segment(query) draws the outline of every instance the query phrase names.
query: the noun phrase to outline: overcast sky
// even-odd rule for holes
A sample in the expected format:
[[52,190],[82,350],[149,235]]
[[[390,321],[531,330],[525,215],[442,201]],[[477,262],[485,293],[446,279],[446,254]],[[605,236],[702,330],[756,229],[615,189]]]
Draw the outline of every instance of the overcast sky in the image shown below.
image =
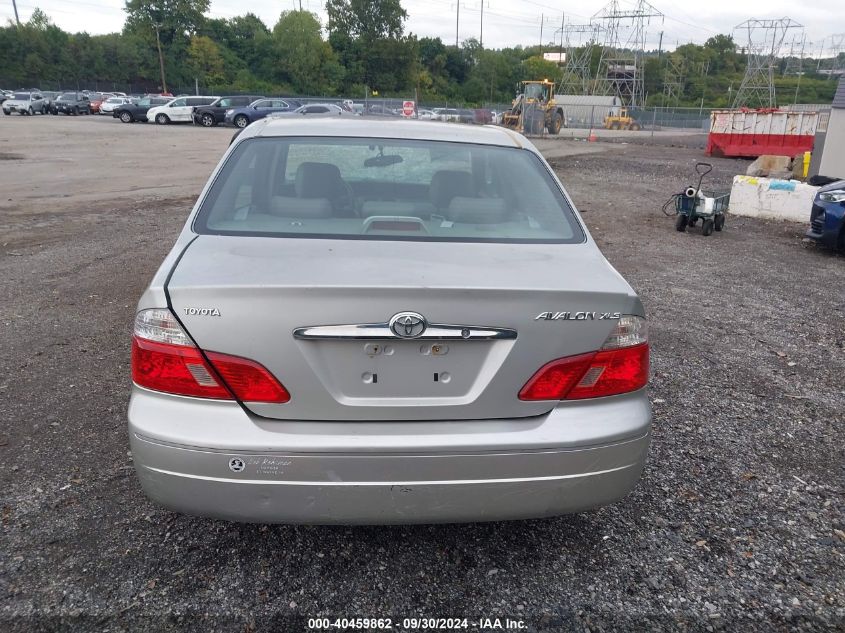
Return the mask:
[[[822,42],[832,34],[845,33],[845,13],[842,0],[741,0],[708,0],[704,2],[662,2],[656,0],[653,5],[664,14],[664,18],[652,18],[648,27],[647,48],[657,48],[661,30],[665,49],[689,42],[701,43],[715,33],[730,33],[734,26],[750,18],[779,18],[788,16],[805,27],[807,41],[813,43],[812,51],[808,44],[807,53],[817,55]],[[607,4],[606,0],[466,0],[461,2],[459,40],[480,36],[480,8],[484,1],[484,45],[492,48],[539,43],[543,24],[543,42],[561,38],[555,31],[560,29],[561,13],[565,14],[567,22],[584,23]],[[57,25],[68,31],[85,31],[96,34],[120,31],[124,22],[123,0],[17,0],[21,21],[27,20],[36,6],[43,8]],[[422,36],[439,36],[447,43],[455,41],[457,0],[401,0],[410,17],[406,23],[406,31]],[[249,0],[212,0],[209,17],[228,18],[245,13],[247,7],[272,28],[282,10],[299,7],[299,0]],[[14,19],[12,0],[0,0],[0,20]],[[325,21],[321,0],[302,0],[302,6],[315,12]],[[634,6],[634,0],[620,0],[623,7]],[[788,48],[792,40],[791,31],[786,44]]]

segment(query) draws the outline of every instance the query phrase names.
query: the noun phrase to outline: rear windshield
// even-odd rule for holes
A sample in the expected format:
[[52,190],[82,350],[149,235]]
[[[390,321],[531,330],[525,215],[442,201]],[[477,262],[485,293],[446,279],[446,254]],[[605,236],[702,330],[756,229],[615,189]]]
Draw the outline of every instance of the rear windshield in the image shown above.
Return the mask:
[[530,151],[514,148],[446,142],[379,139],[267,137],[242,140],[233,150],[200,207],[193,229],[199,233],[209,234],[356,239],[382,239],[430,241],[579,243],[585,238],[569,205],[541,160]]

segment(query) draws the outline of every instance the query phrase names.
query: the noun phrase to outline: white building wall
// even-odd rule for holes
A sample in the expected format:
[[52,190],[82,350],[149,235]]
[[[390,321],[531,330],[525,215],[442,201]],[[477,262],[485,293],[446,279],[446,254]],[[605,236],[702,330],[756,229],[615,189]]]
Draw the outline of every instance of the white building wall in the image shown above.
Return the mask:
[[841,178],[845,178],[845,109],[835,107],[831,112],[818,171],[819,175]]

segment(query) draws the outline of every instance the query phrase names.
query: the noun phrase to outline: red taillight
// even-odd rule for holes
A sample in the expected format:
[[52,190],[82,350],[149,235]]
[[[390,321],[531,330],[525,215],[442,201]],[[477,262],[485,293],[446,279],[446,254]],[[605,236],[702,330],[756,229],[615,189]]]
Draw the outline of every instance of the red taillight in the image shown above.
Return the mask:
[[549,400],[582,399],[621,394],[637,390],[645,386],[648,381],[649,359],[649,345],[646,343],[618,349],[606,350],[559,359],[546,364],[526,383],[518,395],[521,400]]
[[132,377],[134,382],[140,386],[154,390],[179,395],[230,400],[234,397],[221,383],[215,371],[208,366],[198,349],[194,347],[155,342],[133,336],[132,351]]
[[290,401],[290,395],[286,390],[265,367],[254,361],[234,356],[208,351],[207,356],[214,368],[220,375],[239,400],[247,402],[284,403]]
[[266,368],[254,361],[239,357],[210,351],[204,355],[193,343],[169,310],[157,308],[140,311],[136,316],[132,346],[132,375],[134,383],[146,388],[172,394],[196,397],[230,400],[237,399],[248,402],[283,403],[290,401],[289,393]]

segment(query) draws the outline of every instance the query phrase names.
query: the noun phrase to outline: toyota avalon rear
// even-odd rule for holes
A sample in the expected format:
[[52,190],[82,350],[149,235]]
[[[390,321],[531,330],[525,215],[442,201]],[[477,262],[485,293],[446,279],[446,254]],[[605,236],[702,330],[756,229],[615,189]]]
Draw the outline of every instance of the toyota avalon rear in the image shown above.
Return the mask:
[[132,342],[133,389],[129,409],[130,442],[140,483],[152,499],[177,511],[241,521],[329,523],[395,523],[476,521],[552,516],[596,507],[621,499],[633,488],[645,464],[652,417],[647,396],[649,349],[643,307],[632,289],[602,256],[548,165],[526,139],[502,129],[422,122],[263,120],[247,128],[230,147],[201,195],[180,237],[139,302]]

